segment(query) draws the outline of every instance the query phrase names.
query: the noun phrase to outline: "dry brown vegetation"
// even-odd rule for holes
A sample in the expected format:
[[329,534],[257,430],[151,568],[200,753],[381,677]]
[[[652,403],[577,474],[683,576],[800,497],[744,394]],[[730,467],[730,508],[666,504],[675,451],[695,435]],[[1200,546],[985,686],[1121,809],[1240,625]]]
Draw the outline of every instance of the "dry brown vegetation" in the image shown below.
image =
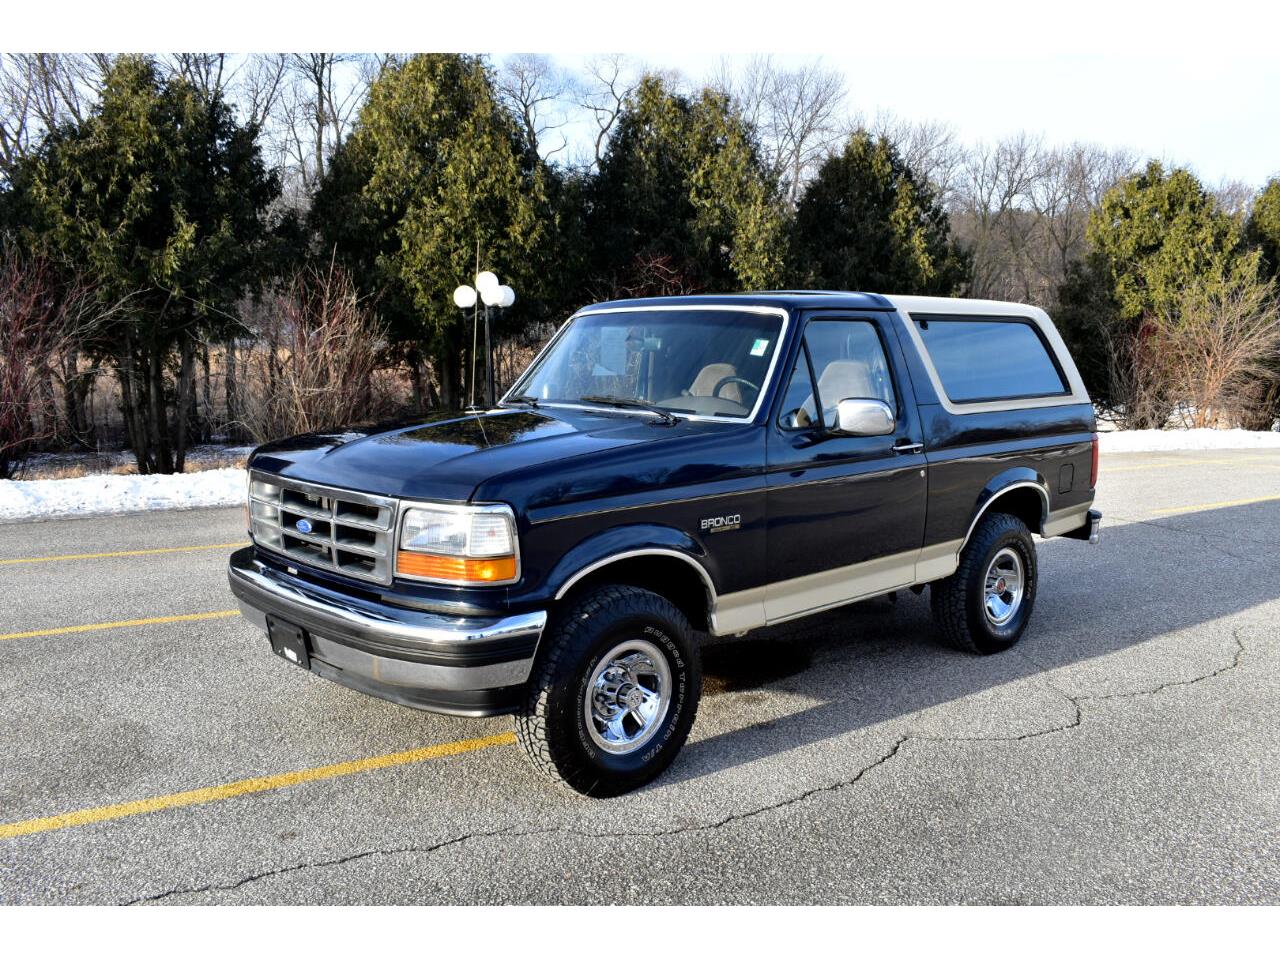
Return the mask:
[[78,280],[59,282],[47,262],[0,249],[0,479],[13,476],[29,452],[39,444],[77,432],[81,427],[73,412],[82,409],[84,396],[92,386],[93,374],[86,372],[80,356],[80,345],[99,320],[111,311],[98,305],[89,286]]
[[1155,319],[1153,347],[1166,378],[1182,403],[1184,425],[1191,427],[1235,426],[1253,419],[1254,411],[1266,411],[1268,395],[1276,390],[1277,368],[1267,360],[1280,353],[1280,308],[1270,284],[1248,281],[1233,284],[1224,292],[1211,292],[1197,286],[1183,290],[1172,310]]
[[381,361],[386,348],[384,332],[370,306],[360,300],[348,275],[333,266],[325,270],[308,270],[296,274],[285,290],[269,299],[256,345],[242,357],[245,375],[237,421],[256,442],[385,417],[396,410],[396,385]]

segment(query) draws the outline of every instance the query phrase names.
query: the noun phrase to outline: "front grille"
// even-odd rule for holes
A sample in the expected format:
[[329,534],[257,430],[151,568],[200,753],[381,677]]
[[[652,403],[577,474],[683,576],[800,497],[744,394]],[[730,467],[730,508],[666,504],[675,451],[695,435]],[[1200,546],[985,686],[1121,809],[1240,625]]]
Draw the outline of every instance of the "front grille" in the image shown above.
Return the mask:
[[257,545],[306,565],[323,568],[361,579],[386,584],[391,582],[393,573],[396,501],[390,498],[318,485],[253,471],[250,477],[249,505],[253,539]]

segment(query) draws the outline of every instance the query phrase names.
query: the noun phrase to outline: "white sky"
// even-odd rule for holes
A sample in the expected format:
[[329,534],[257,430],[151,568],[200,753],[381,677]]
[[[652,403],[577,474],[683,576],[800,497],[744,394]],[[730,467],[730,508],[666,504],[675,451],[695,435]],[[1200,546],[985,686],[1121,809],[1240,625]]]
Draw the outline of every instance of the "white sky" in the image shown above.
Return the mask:
[[[912,120],[941,120],[951,123],[964,141],[991,140],[1023,130],[1043,136],[1047,142],[1091,141],[1106,146],[1131,148],[1140,154],[1191,167],[1210,186],[1229,179],[1259,185],[1280,172],[1280,56],[1248,55],[1198,58],[1176,55],[1145,57],[1065,52],[985,58],[943,52],[910,60],[879,54],[779,54],[774,61],[781,65],[804,63],[819,55],[826,66],[840,70],[848,77],[849,110],[869,118],[884,110]],[[690,81],[699,82],[715,74],[721,53],[673,52],[634,54],[650,67],[679,69]],[[567,67],[579,67],[582,57],[551,55]],[[727,55],[731,64],[745,63],[748,54]]]
[[801,60],[817,54],[849,75],[852,108],[868,116],[883,108],[910,119],[945,119],[969,142],[1026,129],[1053,141],[1085,140],[1132,149],[1193,167],[1211,186],[1230,178],[1257,184],[1280,171],[1280,6],[1272,0],[1066,0],[1048,4],[1027,0],[724,0],[483,0],[481,4],[422,0],[308,0],[307,4],[220,0],[216,9],[166,0],[48,0],[7,9],[1,47],[7,50],[385,50],[544,51],[570,66],[589,51],[622,49],[655,66],[680,68],[692,81],[706,78],[723,54],[760,51]]

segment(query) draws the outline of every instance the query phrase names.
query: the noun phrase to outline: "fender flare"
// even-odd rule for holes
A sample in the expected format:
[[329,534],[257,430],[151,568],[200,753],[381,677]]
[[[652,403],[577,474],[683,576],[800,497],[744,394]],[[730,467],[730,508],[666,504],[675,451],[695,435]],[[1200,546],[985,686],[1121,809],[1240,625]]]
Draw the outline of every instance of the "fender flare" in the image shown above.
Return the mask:
[[577,582],[612,563],[640,556],[660,556],[678,559],[687,564],[700,578],[707,592],[708,601],[713,607],[718,595],[714,578],[705,561],[709,559],[701,546],[685,531],[657,524],[632,524],[605,530],[582,541],[562,556],[545,580],[546,588],[556,601],[562,599]]
[[963,551],[979,521],[988,509],[1003,496],[1013,490],[1030,488],[1036,490],[1041,499],[1041,519],[1032,532],[1041,533],[1050,513],[1049,487],[1043,477],[1035,471],[1027,467],[1015,467],[996,475],[986,484],[976,500],[973,513],[965,535],[957,551],[957,555]]

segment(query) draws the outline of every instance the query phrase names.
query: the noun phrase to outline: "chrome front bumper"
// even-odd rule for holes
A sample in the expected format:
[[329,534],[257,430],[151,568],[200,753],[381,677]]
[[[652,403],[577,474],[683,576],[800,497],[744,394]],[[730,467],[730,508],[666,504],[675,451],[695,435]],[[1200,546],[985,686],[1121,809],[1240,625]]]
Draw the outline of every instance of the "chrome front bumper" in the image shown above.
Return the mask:
[[265,631],[269,616],[306,630],[312,672],[363,692],[409,706],[440,712],[473,716],[489,715],[510,710],[529,674],[547,616],[545,610],[500,617],[459,617],[414,610],[343,594],[287,575],[255,558],[252,546],[234,552],[228,566],[229,583],[244,616]]

